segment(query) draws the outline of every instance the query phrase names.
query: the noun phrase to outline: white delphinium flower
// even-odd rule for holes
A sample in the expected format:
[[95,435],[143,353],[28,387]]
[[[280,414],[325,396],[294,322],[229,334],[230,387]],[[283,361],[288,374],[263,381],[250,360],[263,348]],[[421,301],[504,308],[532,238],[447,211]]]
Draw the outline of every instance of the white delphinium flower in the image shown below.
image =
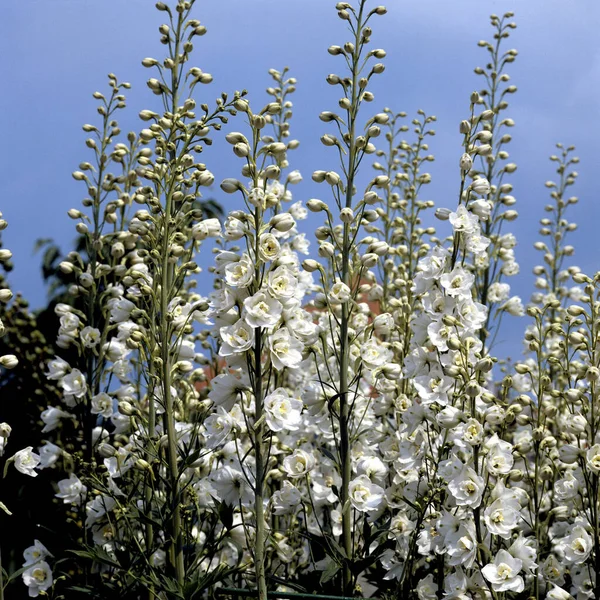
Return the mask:
[[110,419],[115,411],[114,410],[114,402],[112,398],[105,392],[101,392],[92,397],[92,405],[89,411],[94,415],[101,415],[106,419]]
[[565,471],[565,476],[554,483],[554,494],[557,500],[562,501],[570,500],[576,497],[579,491],[580,484],[579,483],[579,479],[575,477],[572,470]]
[[124,298],[114,298],[109,301],[110,311],[110,321],[117,323],[121,323],[130,320],[131,314],[136,307],[136,305],[131,301]]
[[490,303],[499,303],[504,301],[508,299],[510,292],[510,285],[507,283],[498,282],[494,282],[489,286],[488,290],[488,294],[487,298]]
[[448,393],[454,385],[454,380],[441,374],[437,375],[431,374],[416,377],[413,382],[421,400],[425,404],[436,403],[442,406],[447,406],[449,398]]
[[277,299],[273,298],[267,293],[262,290],[244,300],[244,320],[252,327],[263,327],[267,328],[274,327],[280,319],[283,311],[283,306]]
[[349,301],[351,297],[351,290],[349,286],[343,282],[338,279],[331,287],[328,293],[328,298],[331,303],[336,304],[341,304],[345,303]]
[[82,330],[80,334],[80,338],[84,347],[87,348],[94,348],[99,342],[101,338],[101,334],[99,330],[89,326],[85,326]]
[[454,232],[469,233],[479,230],[479,221],[478,217],[470,212],[463,204],[457,207],[456,212],[451,212],[448,219],[453,228]]
[[304,346],[297,338],[293,336],[287,327],[282,327],[268,337],[267,343],[270,350],[270,354],[271,360],[275,369],[280,370],[286,367],[293,369],[298,368],[302,360],[302,354]]
[[242,472],[227,465],[214,473],[211,477],[211,482],[216,492],[218,499],[227,504],[232,506],[236,506],[240,503],[245,506],[251,505],[253,498],[253,494],[250,485]]
[[350,481],[348,489],[350,502],[353,507],[360,512],[372,512],[380,508],[384,501],[385,491],[378,485],[373,483],[367,475],[361,475]]
[[59,357],[55,357],[53,360],[49,361],[48,366],[48,371],[46,374],[47,379],[52,380],[60,380],[67,374],[70,369],[69,363]]
[[575,564],[581,564],[588,558],[594,546],[592,539],[584,527],[578,525],[573,528],[568,536],[560,540],[558,546],[568,561]]
[[471,467],[465,466],[457,477],[451,480],[448,485],[449,490],[455,500],[456,504],[460,506],[470,506],[475,508],[480,505],[485,485],[483,480]]
[[23,474],[33,477],[39,475],[35,472],[35,468],[40,464],[40,456],[33,452],[33,447],[29,446],[17,452],[13,457],[14,465],[17,470]]
[[438,587],[433,574],[429,574],[424,578],[419,581],[416,587],[417,596],[419,600],[437,600],[438,598],[437,591]]
[[0,422],[0,457],[3,455],[10,435],[12,430],[11,426],[5,422]]
[[371,338],[365,343],[360,346],[360,357],[365,367],[369,369],[374,370],[392,361],[393,355],[392,351],[384,344],[375,338]]
[[62,449],[56,445],[49,442],[46,442],[43,446],[39,447],[38,450],[40,458],[40,463],[39,468],[42,469],[49,467],[56,463],[58,459],[62,454]]
[[43,560],[47,557],[51,555],[47,548],[38,540],[36,538],[33,545],[28,547],[24,550],[23,555],[24,561],[23,566],[29,566]]
[[219,352],[220,356],[229,356],[235,354],[239,354],[247,351],[253,346],[255,337],[254,330],[252,326],[240,319],[233,325],[220,328],[220,334],[222,342]]
[[502,306],[501,304],[500,310],[504,310],[513,316],[524,316],[525,312],[525,309],[519,296],[513,296],[506,301]]
[[91,501],[86,502],[86,519],[85,526],[89,527],[95,524],[109,512],[110,512],[116,507],[116,500],[110,496],[103,494],[95,496]]
[[301,422],[302,401],[294,398],[283,388],[277,388],[264,398],[264,411],[267,424],[270,430],[276,432],[284,430],[294,431],[298,429]]
[[472,519],[466,519],[459,522],[458,530],[451,530],[444,536],[444,547],[448,556],[448,563],[453,566],[463,565],[466,568],[471,568],[477,556],[477,545],[478,545],[475,525]]
[[85,396],[87,389],[86,377],[79,369],[72,369],[71,372],[66,375],[60,380],[60,384],[66,395],[79,399]]
[[246,377],[242,378],[230,373],[226,373],[219,375],[211,380],[212,389],[209,393],[209,399],[217,405],[222,407],[226,410],[231,410],[241,393],[248,389],[248,382]]
[[64,411],[57,407],[49,407],[41,412],[41,418],[45,425],[42,430],[43,433],[49,432],[55,430],[59,423],[61,419],[65,418],[69,418],[73,416],[69,413]]
[[247,287],[252,283],[254,276],[254,265],[252,260],[248,254],[244,253],[238,260],[228,263],[225,267],[224,273],[226,283],[232,287],[241,288]]
[[193,238],[198,241],[202,241],[209,237],[219,237],[221,234],[221,226],[220,221],[216,218],[211,218],[209,219],[205,219],[193,225],[191,233]]
[[86,492],[86,487],[74,473],[71,473],[68,479],[59,480],[58,484],[59,491],[56,495],[57,498],[62,498],[65,504],[70,503],[80,505],[84,499]]
[[236,422],[233,418],[222,406],[217,406],[217,412],[206,418],[203,424],[205,429],[206,444],[209,449],[213,449],[223,444],[229,436],[231,432],[236,426]]
[[444,273],[440,279],[440,283],[450,297],[464,298],[470,298],[472,285],[473,287],[474,279],[474,275],[460,266],[455,266],[453,270],[449,273]]
[[266,262],[275,260],[279,255],[281,251],[281,246],[277,238],[271,233],[265,233],[260,236],[258,246],[260,259]]
[[553,587],[548,591],[546,595],[545,600],[575,600],[575,598],[568,592],[559,586],[553,585]]
[[[600,444],[594,444],[586,453],[586,463],[588,467],[592,472],[596,473],[600,473]],[[562,461],[562,455],[561,458]]]
[[503,497],[496,500],[487,507],[484,512],[484,521],[489,532],[504,539],[510,539],[512,531],[518,524],[520,516],[518,503],[510,498]]
[[296,449],[293,454],[283,459],[283,469],[287,475],[293,478],[298,478],[306,476],[314,467],[316,462],[313,455],[301,449]]
[[293,513],[300,504],[302,500],[302,496],[299,490],[292,484],[288,481],[284,481],[281,489],[274,492],[271,500],[273,508],[273,514],[280,515]]
[[51,569],[49,565],[46,561],[40,560],[25,570],[22,574],[23,583],[28,587],[28,591],[29,597],[38,597],[42,591],[44,594],[53,584],[53,577]]
[[522,561],[523,569],[533,572],[538,566],[535,562],[537,558],[536,541],[534,538],[528,538],[524,537],[522,532],[519,532],[519,535],[508,549],[511,555]]
[[522,567],[522,561],[513,557],[510,553],[505,550],[499,550],[495,557],[493,562],[483,567],[482,574],[492,585],[493,590],[497,592],[510,591],[518,593],[524,591],[524,580],[519,574]]
[[485,462],[485,467],[488,473],[496,477],[500,475],[504,475],[508,474],[514,465],[513,448],[510,443],[499,439],[496,433],[485,442],[485,447],[489,449]]

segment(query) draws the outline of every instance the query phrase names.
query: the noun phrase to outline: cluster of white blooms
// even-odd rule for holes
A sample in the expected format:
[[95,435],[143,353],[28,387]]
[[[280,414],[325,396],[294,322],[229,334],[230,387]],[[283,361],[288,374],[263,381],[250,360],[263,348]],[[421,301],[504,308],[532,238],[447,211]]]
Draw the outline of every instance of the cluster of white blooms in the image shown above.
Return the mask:
[[[339,18],[349,24],[350,41],[328,48],[349,67],[345,76],[329,74],[326,81],[342,94],[339,114],[324,110],[319,118],[334,129],[320,140],[339,154],[340,169],[316,170],[311,177],[327,199],[300,200],[292,190],[303,178],[287,161],[298,142],[289,136],[295,78],[271,69],[270,101],[256,113],[241,93],[220,96],[213,110],[192,100],[195,85],[211,83],[212,75],[187,65],[194,37],[205,35],[205,26],[188,15],[194,1],[178,0],[175,11],[160,1],[157,6],[170,20],[159,28],[167,59],[144,58],[143,65],[158,72],[147,85],[164,103],[164,112],[140,111],[145,129],[121,142],[114,112],[124,107],[123,84],[110,74],[111,95],[96,94],[103,127],[84,126],[96,163],[82,163],[73,176],[86,186],[91,217],[76,209],[69,211],[86,249],[68,254],[59,269],[72,278],[71,303],[56,305],[58,355],[47,363],[46,380],[59,390],[59,401],[45,401],[40,416],[43,442],[19,450],[7,460],[21,474],[52,482],[53,505],[76,531],[77,563],[63,557],[75,590],[108,589],[145,597],[213,597],[217,588],[243,585],[264,600],[269,588],[360,596],[371,582],[380,597],[426,600],[600,599],[600,302],[600,274],[590,277],[563,263],[574,251],[563,240],[575,227],[565,219],[566,189],[576,181],[570,147],[557,158],[560,183],[548,183],[553,201],[542,223],[544,265],[535,268],[537,290],[527,311],[504,279],[518,273],[514,236],[504,228],[517,216],[507,176],[516,169],[505,150],[513,120],[499,117],[514,90],[503,68],[515,59],[516,51],[502,52],[500,43],[514,26],[511,13],[491,17],[497,44],[479,42],[490,53],[486,89],[471,94],[470,116],[460,124],[464,150],[458,161],[460,189],[455,210],[436,209],[445,241],[423,223],[434,202],[422,200],[435,118],[418,110],[411,141],[404,140],[406,114],[385,109],[361,122],[365,105],[374,100],[370,80],[384,71],[385,50],[371,48],[372,20],[387,11],[366,1],[335,3]],[[240,178],[224,178],[219,189],[239,201],[221,221],[200,196],[216,179],[199,157],[230,116],[247,121],[224,138],[242,165]],[[63,577],[52,578],[47,549],[37,540],[26,552],[22,578],[31,596],[63,592]],[[501,320],[526,313],[534,320],[525,332],[526,358],[501,364],[491,353]],[[201,270],[195,260],[201,245],[214,251],[214,290],[196,290]],[[310,212],[322,216],[314,259],[300,225]],[[358,170],[367,155],[375,155],[375,175],[361,184]],[[0,422],[0,457],[4,452],[11,426]],[[17,359],[4,355],[0,364],[9,369]]]

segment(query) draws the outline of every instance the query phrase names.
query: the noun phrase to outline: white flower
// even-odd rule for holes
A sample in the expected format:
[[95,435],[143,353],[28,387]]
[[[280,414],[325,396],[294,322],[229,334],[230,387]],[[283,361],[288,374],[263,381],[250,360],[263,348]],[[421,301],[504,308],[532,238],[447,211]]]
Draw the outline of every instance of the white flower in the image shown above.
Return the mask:
[[489,450],[485,462],[485,467],[488,472],[495,477],[508,474],[512,468],[514,463],[514,458],[512,454],[513,448],[510,443],[499,439],[496,433],[492,437],[487,440],[485,445]]
[[526,313],[520,297],[518,296],[513,296],[502,305],[500,309],[507,312],[513,316],[522,316]]
[[536,552],[536,540],[533,538],[524,538],[522,532],[520,532],[518,537],[509,548],[508,551],[516,558],[522,561],[524,570],[525,569],[532,571],[538,566],[535,562],[537,553]]
[[519,593],[523,591],[524,587],[524,580],[519,574],[522,567],[522,561],[513,557],[510,553],[505,550],[499,550],[493,562],[486,565],[482,570],[482,574],[492,585],[493,590],[497,592],[508,591]]
[[300,491],[292,484],[284,479],[282,488],[273,493],[272,498],[273,514],[278,515],[293,513],[297,506],[301,503],[302,497]]
[[573,596],[561,587],[555,585],[552,589],[548,591],[546,595],[545,600],[576,600]]
[[60,382],[65,394],[79,398],[85,396],[87,389],[86,376],[77,369],[73,369],[69,374],[64,376]]
[[78,505],[82,502],[86,493],[86,488],[75,474],[71,473],[68,479],[64,479],[58,482],[59,491],[56,495],[57,498],[62,498],[65,504],[72,503]]
[[510,286],[508,283],[494,282],[489,286],[488,290],[488,294],[487,298],[490,303],[498,303],[508,299],[510,292]]
[[57,445],[47,442],[38,449],[40,458],[40,463],[39,468],[41,469],[49,467],[53,465],[58,459],[62,455],[62,451]]
[[104,516],[108,512],[112,511],[116,504],[116,500],[108,495],[102,494],[93,498],[93,500],[87,502],[86,507],[86,527],[89,527],[94,524]]
[[472,191],[479,195],[486,195],[490,193],[491,188],[489,183],[487,179],[481,177],[476,179],[471,183],[470,187]]
[[101,334],[99,329],[87,326],[82,329],[80,336],[82,343],[85,348],[94,348],[99,342],[101,338]]
[[232,416],[221,406],[217,406],[217,413],[211,415],[205,419],[204,423],[206,439],[207,439],[206,444],[208,448],[213,449],[221,445],[228,437],[230,433],[235,427],[236,423]]
[[461,522],[457,530],[452,530],[447,533],[444,540],[444,544],[447,548],[447,553],[449,557],[448,563],[453,566],[462,565],[466,568],[471,568],[475,560],[477,552],[477,536],[474,522],[471,519]]
[[219,356],[228,356],[245,352],[253,346],[255,337],[254,330],[250,325],[243,320],[238,320],[234,325],[219,328],[222,342],[219,352]]
[[132,312],[136,307],[134,303],[124,298],[119,298],[111,301],[110,318],[111,322],[120,323],[129,320]]
[[351,291],[350,287],[343,282],[338,280],[333,285],[329,291],[328,297],[329,301],[333,304],[339,304],[348,302],[351,296]]
[[270,350],[271,361],[276,370],[281,370],[286,367],[294,369],[299,367],[302,360],[302,353],[304,346],[300,341],[291,334],[287,327],[282,327],[268,338],[268,346]]
[[349,482],[349,497],[351,505],[357,510],[361,512],[369,512],[377,510],[383,502],[385,493],[383,489],[378,485],[372,483],[367,475],[361,475]]
[[265,233],[260,236],[258,250],[259,248],[259,256],[264,262],[276,260],[281,250],[280,243],[274,235],[270,233]]
[[228,465],[216,471],[211,477],[211,482],[220,500],[228,505],[236,507],[240,502],[244,505],[249,505],[253,499],[252,489],[241,471],[235,469]]
[[296,221],[303,220],[307,218],[308,213],[307,209],[303,206],[301,200],[293,204],[289,207],[288,211]]
[[579,489],[579,481],[573,474],[573,472],[569,470],[562,479],[557,480],[554,485],[554,494],[557,500],[562,501],[573,499],[577,496]]
[[238,395],[248,387],[247,383],[241,379],[230,373],[221,374],[211,380],[211,390],[209,393],[209,399],[219,406],[223,406],[225,410],[231,410],[236,402]]
[[42,432],[46,432],[53,431],[57,427],[59,423],[61,418],[67,418],[72,416],[71,414],[66,412],[59,408],[55,407],[49,407],[41,413],[41,418],[45,425],[42,430]]
[[38,540],[34,540],[34,544],[24,550],[23,554],[24,560],[23,566],[29,566],[34,564],[45,559],[50,553],[44,545]]
[[456,266],[450,273],[445,273],[441,276],[440,281],[441,285],[445,289],[447,294],[452,297],[465,298],[471,298],[471,288],[474,282],[474,278],[473,274],[467,271],[460,266]]
[[455,212],[451,212],[449,216],[449,220],[452,226],[454,232],[460,232],[471,233],[479,230],[479,219],[468,211],[464,205],[460,205]]
[[304,254],[309,254],[309,250],[310,242],[306,238],[306,234],[302,233],[295,236],[292,240],[291,245],[294,250],[299,253]]
[[295,296],[298,284],[297,280],[292,271],[287,266],[283,265],[278,267],[273,271],[269,272],[267,285],[270,293],[275,297],[279,299],[285,304],[287,300],[292,298]]
[[392,361],[393,355],[392,351],[375,338],[372,338],[365,343],[361,345],[360,352],[360,356],[364,365],[369,369],[373,370],[386,364]]
[[301,414],[303,404],[301,400],[296,399],[290,396],[284,388],[278,388],[264,398],[264,410],[267,424],[270,430],[276,432],[284,430],[296,431],[302,421]]
[[221,234],[221,226],[219,220],[215,218],[207,219],[193,225],[191,232],[193,238],[198,241],[202,241],[208,237],[219,237]]
[[45,592],[53,585],[53,576],[49,564],[44,561],[40,561],[31,566],[22,573],[22,578],[24,583],[28,588],[29,597],[35,597],[39,596],[40,592]]
[[254,265],[250,257],[247,253],[244,253],[240,259],[234,262],[227,264],[225,268],[225,280],[229,286],[243,288],[247,287],[252,283],[254,276]]
[[245,313],[244,318],[247,323],[252,327],[271,327],[275,326],[281,317],[283,309],[282,304],[276,299],[272,297],[263,291],[260,291],[252,296],[245,299],[244,304]]
[[566,559],[575,564],[580,564],[586,560],[590,554],[593,548],[593,541],[591,537],[582,526],[575,526],[571,531],[570,535],[564,538],[560,541],[559,546],[564,553]]
[[65,376],[70,368],[70,365],[64,360],[58,357],[48,362],[48,366],[49,370],[46,374],[47,379],[52,380],[59,380]]
[[586,458],[587,466],[595,473],[600,473],[600,444],[594,444],[586,453]]
[[484,482],[471,467],[465,466],[457,477],[451,480],[448,485],[448,488],[454,498],[457,505],[462,506],[470,506],[474,508],[480,505],[482,496],[484,489]]
[[32,451],[34,447],[30,446],[17,452],[13,457],[15,469],[22,473],[34,477],[38,475],[35,471],[35,468],[40,464],[40,456]]
[[519,517],[518,506],[515,508],[515,501],[510,501],[506,498],[499,498],[488,506],[484,512],[484,520],[488,530],[492,534],[497,535],[505,539],[510,539],[512,531],[518,524]]
[[286,457],[283,461],[283,470],[287,473],[289,477],[296,478],[303,477],[311,471],[314,467],[316,462],[314,456],[305,451],[297,448],[292,455]]

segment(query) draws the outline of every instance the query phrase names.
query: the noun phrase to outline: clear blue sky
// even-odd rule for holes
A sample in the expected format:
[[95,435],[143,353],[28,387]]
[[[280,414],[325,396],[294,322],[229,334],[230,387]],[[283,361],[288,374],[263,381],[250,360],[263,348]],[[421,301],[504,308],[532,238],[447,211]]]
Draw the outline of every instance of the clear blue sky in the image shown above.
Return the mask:
[[[519,49],[519,57],[508,71],[519,89],[507,114],[516,121],[510,155],[519,168],[512,178],[520,217],[512,226],[518,238],[517,256],[522,268],[520,277],[511,279],[516,292],[528,301],[538,254],[531,249],[547,194],[543,182],[554,177],[548,157],[557,141],[578,146],[580,179],[575,191],[582,201],[570,213],[579,226],[573,263],[593,272],[600,267],[600,214],[597,178],[600,162],[597,144],[600,131],[600,4],[594,0],[388,0],[388,15],[374,21],[373,46],[387,50],[386,72],[376,80],[374,113],[385,106],[412,114],[419,108],[437,116],[436,137],[429,140],[437,161],[430,166],[433,180],[428,193],[438,206],[455,206],[458,182],[457,161],[461,151],[457,124],[465,117],[470,92],[481,85],[472,68],[484,62],[486,53],[476,45],[479,39],[490,39],[489,14],[515,10],[518,26],[508,46]],[[0,208],[9,222],[3,241],[14,253],[15,269],[10,278],[13,289],[22,292],[37,307],[46,297],[39,273],[40,256],[33,256],[34,241],[41,237],[54,237],[67,252],[74,237],[73,222],[65,215],[68,209],[79,204],[84,189],[70,177],[80,161],[92,159],[84,144],[83,122],[97,122],[92,92],[106,90],[106,74],[112,72],[132,85],[121,123],[124,132],[143,127],[136,114],[155,100],[144,82],[151,74],[139,64],[144,56],[164,57],[157,30],[163,19],[151,0],[3,0],[0,24],[2,142],[0,148]],[[267,99],[263,89],[271,83],[266,70],[288,65],[298,81],[291,135],[301,141],[300,149],[290,155],[291,166],[300,169],[306,180],[295,188],[297,200],[320,196],[322,189],[310,181],[312,171],[335,166],[333,153],[323,148],[318,138],[328,130],[318,119],[319,111],[336,109],[338,92],[324,82],[325,75],[341,70],[341,62],[326,53],[328,45],[347,41],[344,25],[336,16],[333,0],[197,0],[194,16],[209,28],[206,37],[197,40],[193,64],[214,75],[214,85],[201,87],[197,100],[211,102],[223,91],[247,88],[256,106]],[[218,179],[238,175],[240,163],[223,143],[208,150],[203,159]],[[215,196],[227,207],[233,207],[236,201],[215,188]]]

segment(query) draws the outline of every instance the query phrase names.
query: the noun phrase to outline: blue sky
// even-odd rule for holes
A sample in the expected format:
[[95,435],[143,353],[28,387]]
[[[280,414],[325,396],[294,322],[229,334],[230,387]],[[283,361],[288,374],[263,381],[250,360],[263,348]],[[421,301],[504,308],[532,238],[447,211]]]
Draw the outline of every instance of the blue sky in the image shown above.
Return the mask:
[[[490,39],[489,14],[514,10],[518,27],[507,46],[518,49],[519,57],[508,71],[519,92],[511,97],[511,108],[505,113],[517,122],[509,150],[519,169],[511,178],[520,216],[512,228],[519,241],[517,253],[522,275],[511,280],[517,293],[528,300],[538,253],[531,248],[548,194],[543,182],[554,177],[552,164],[547,160],[557,141],[577,146],[580,178],[574,191],[582,200],[570,213],[578,225],[573,263],[593,273],[600,267],[600,212],[596,179],[600,164],[597,142],[600,131],[600,42],[600,4],[593,0],[388,0],[388,15],[374,21],[373,46],[387,50],[386,72],[376,80],[373,113],[386,106],[412,115],[419,108],[437,116],[436,135],[429,143],[437,162],[430,163],[433,181],[426,196],[440,206],[455,207],[458,184],[457,162],[461,151],[458,124],[466,114],[470,92],[482,85],[472,68],[484,62],[486,53],[476,45],[479,39]],[[10,278],[12,287],[40,307],[46,295],[39,274],[40,257],[32,253],[36,238],[53,237],[67,252],[74,237],[74,223],[66,216],[67,209],[79,205],[84,189],[70,177],[80,161],[92,159],[84,144],[83,122],[98,122],[92,92],[106,90],[106,76],[110,71],[131,84],[127,110],[120,113],[123,132],[143,128],[136,114],[155,100],[144,83],[151,73],[139,64],[145,56],[163,57],[157,27],[164,21],[149,0],[4,0],[0,25],[2,142],[0,148],[0,209],[10,224],[3,236],[5,246],[13,250],[15,269]],[[341,61],[327,55],[327,46],[348,40],[344,25],[336,16],[333,0],[197,0],[194,14],[208,29],[208,35],[196,41],[194,64],[214,75],[214,84],[200,88],[198,102],[211,102],[223,91],[247,88],[256,107],[268,100],[263,89],[271,84],[267,69],[288,66],[298,81],[291,132],[302,146],[290,156],[291,167],[300,169],[305,181],[295,188],[295,199],[319,198],[323,190],[309,179],[314,170],[335,167],[335,155],[320,144],[319,137],[328,130],[317,116],[323,110],[336,110],[339,93],[324,82],[325,75],[342,69]],[[202,158],[219,179],[238,176],[240,164],[225,144],[217,143]],[[215,195],[226,208],[235,206],[235,198],[223,195],[215,186]],[[523,325],[513,321],[516,335]],[[229,129],[243,129],[241,120]]]

